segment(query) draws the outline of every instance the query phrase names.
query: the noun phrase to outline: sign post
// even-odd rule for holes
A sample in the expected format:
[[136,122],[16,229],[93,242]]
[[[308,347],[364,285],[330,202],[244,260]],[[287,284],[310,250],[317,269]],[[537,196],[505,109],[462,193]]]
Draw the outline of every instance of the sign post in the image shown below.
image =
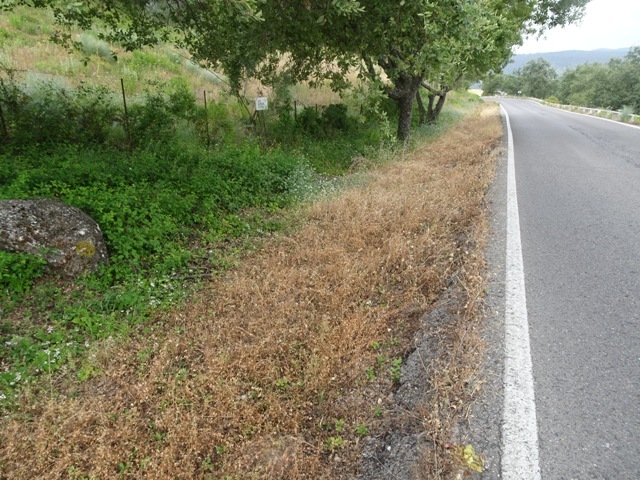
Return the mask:
[[259,120],[261,121],[264,133],[266,137],[266,126],[263,115],[262,116],[261,112],[268,110],[268,101],[267,97],[258,97],[255,101],[255,110]]

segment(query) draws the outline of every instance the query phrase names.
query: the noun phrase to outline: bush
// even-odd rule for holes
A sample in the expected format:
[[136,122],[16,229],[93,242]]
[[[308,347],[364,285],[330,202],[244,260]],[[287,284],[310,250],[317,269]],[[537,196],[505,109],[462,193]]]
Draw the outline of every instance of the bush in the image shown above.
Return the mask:
[[545,101],[549,103],[558,104],[560,104],[561,103],[559,99],[558,98],[554,96],[549,96]]
[[629,122],[629,121],[634,113],[634,110],[632,106],[624,106],[621,112],[620,113],[620,121],[625,122]]
[[108,61],[112,62],[116,61],[115,53],[107,42],[97,38],[91,34],[87,33],[83,33],[80,37],[80,42],[82,47],[82,51],[87,55],[96,55]]
[[314,107],[306,107],[299,112],[297,116],[297,123],[300,129],[306,133],[312,135],[320,135],[322,128],[322,119]]
[[105,143],[109,137],[113,122],[118,118],[118,111],[114,103],[112,94],[105,87],[82,85],[74,90],[50,81],[36,81],[29,85],[18,85],[10,75],[6,78],[0,78],[0,103],[6,106],[5,115],[10,144],[20,148],[29,147],[35,144],[74,143],[78,144],[97,143]]
[[346,131],[351,126],[347,112],[347,106],[344,104],[331,104],[322,112],[322,120],[326,128],[342,131]]

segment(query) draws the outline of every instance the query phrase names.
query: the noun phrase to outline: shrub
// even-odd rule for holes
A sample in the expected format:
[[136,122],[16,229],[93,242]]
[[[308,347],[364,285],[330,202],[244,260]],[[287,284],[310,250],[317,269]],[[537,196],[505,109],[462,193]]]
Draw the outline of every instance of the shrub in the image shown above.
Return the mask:
[[556,104],[560,104],[560,100],[556,97],[555,96],[551,96],[546,99],[546,102]]
[[297,123],[301,129],[308,134],[312,135],[316,135],[320,134],[322,127],[322,119],[314,107],[306,107],[299,112],[297,116]]
[[116,61],[115,53],[107,42],[97,38],[93,35],[89,33],[84,33],[80,35],[80,43],[82,47],[82,51],[87,55],[96,55],[108,61],[112,62]]
[[344,104],[331,104],[322,112],[322,119],[326,127],[337,130],[344,131],[348,130],[350,123],[347,111],[347,106]]
[[621,112],[620,113],[620,121],[624,122],[628,122],[631,118],[634,113],[634,110],[632,106],[624,106]]
[[10,143],[19,147],[28,147],[35,144],[72,143],[82,144],[106,142],[113,123],[118,113],[111,94],[105,87],[82,85],[74,90],[51,81],[35,81],[26,85],[20,85],[10,76],[0,79],[0,102],[7,107],[5,114]]

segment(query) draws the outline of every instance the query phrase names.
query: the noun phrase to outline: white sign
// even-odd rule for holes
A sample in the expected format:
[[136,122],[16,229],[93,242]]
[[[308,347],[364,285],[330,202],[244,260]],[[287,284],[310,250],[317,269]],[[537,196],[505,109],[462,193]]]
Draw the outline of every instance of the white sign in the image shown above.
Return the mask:
[[261,111],[268,110],[268,101],[267,97],[257,97],[255,101],[255,107],[256,111]]

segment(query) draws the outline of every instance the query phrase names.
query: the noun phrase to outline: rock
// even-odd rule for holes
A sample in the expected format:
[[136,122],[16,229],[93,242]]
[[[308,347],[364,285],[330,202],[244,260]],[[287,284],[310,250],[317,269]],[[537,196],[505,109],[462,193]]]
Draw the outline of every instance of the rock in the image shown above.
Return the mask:
[[108,254],[99,225],[86,214],[79,209],[54,199],[32,199],[30,200],[0,200],[0,250],[16,253],[28,253],[41,256],[47,261],[50,272],[66,278],[75,277],[87,271],[95,271],[99,265],[108,262]]

